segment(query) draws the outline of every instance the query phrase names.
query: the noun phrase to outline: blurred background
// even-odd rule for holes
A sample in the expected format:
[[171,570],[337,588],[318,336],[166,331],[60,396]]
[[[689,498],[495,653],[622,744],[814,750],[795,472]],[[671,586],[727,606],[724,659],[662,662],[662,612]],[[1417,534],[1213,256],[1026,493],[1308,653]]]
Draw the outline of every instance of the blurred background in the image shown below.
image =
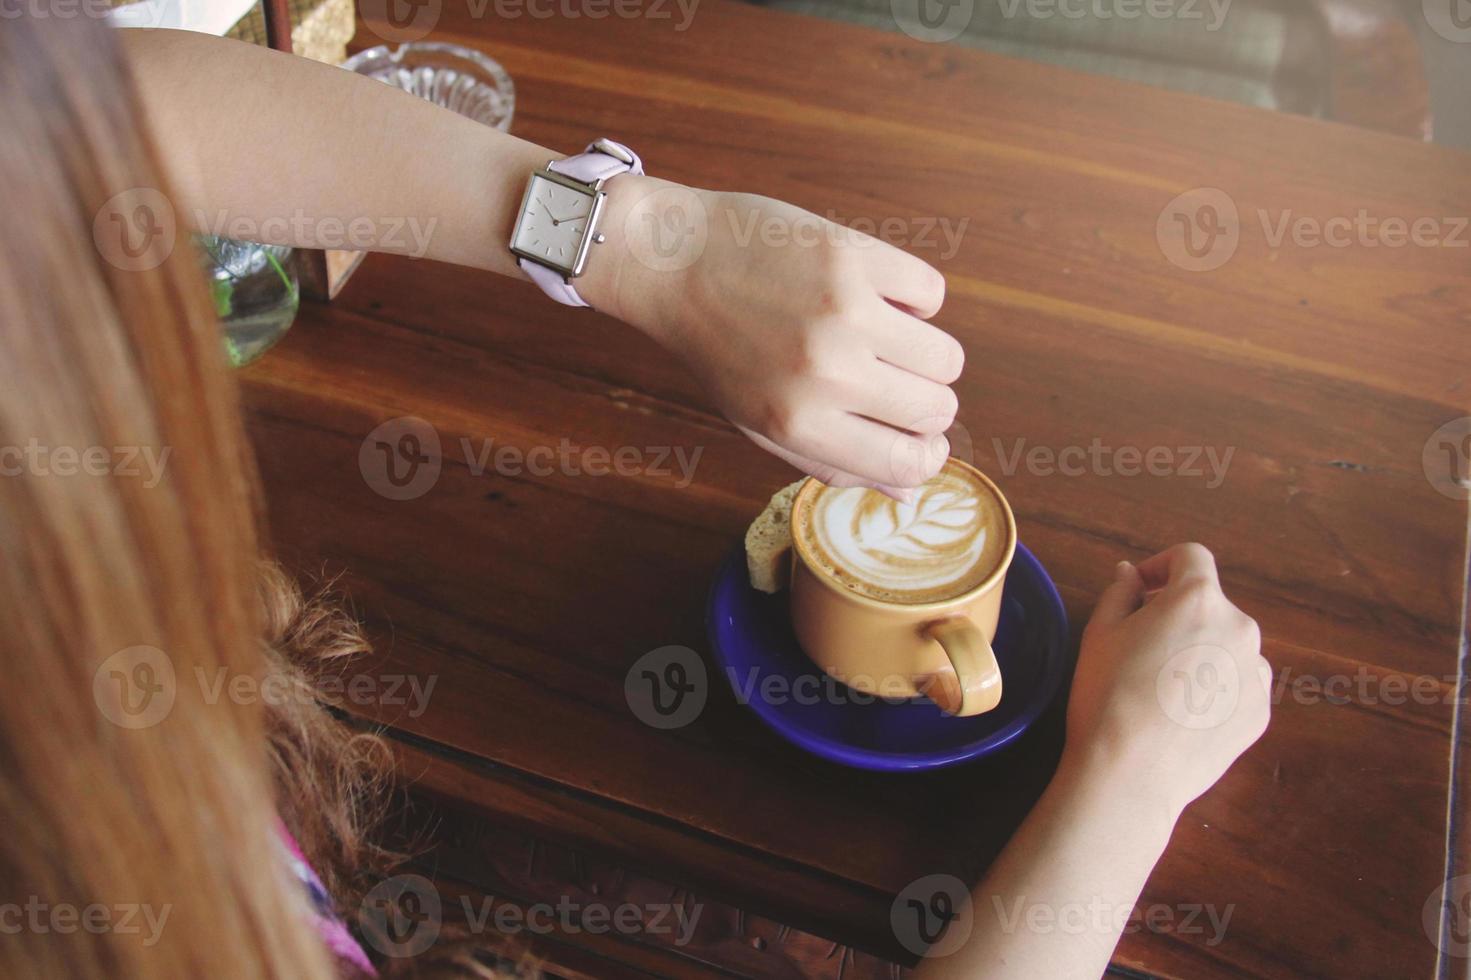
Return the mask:
[[[1463,146],[1471,142],[1471,0],[1095,0],[919,0],[936,6],[930,15],[938,22],[941,4],[961,8],[963,27],[953,43],[1270,109],[1330,119],[1374,129]],[[757,0],[769,6],[894,29],[894,0]]]
[[[918,21],[943,24],[953,43],[1280,111],[1312,116],[1449,145],[1471,146],[1471,0],[750,0],[770,7],[901,31],[901,6],[918,4]],[[331,63],[343,61],[353,30],[353,0],[286,0],[294,52]],[[151,18],[165,7],[162,23],[267,43],[264,3],[247,0],[148,0]]]

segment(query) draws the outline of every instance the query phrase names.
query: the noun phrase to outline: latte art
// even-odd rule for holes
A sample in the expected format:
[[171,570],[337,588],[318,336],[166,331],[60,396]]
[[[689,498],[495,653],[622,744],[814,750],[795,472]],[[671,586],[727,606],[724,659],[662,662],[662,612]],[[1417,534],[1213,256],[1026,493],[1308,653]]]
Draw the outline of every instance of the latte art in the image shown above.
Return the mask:
[[959,595],[980,584],[1001,561],[1008,542],[1008,529],[998,500],[981,482],[959,467],[949,465],[936,477],[915,492],[912,502],[905,504],[865,488],[823,488],[811,498],[799,523],[806,542],[823,570],[856,591],[884,601],[925,602]]
[[914,591],[934,589],[954,581],[977,563],[987,539],[987,529],[979,523],[979,499],[966,488],[943,485],[924,488],[909,505],[900,502],[861,487],[824,492],[813,510],[814,529],[819,540],[836,564],[865,581],[891,590]]

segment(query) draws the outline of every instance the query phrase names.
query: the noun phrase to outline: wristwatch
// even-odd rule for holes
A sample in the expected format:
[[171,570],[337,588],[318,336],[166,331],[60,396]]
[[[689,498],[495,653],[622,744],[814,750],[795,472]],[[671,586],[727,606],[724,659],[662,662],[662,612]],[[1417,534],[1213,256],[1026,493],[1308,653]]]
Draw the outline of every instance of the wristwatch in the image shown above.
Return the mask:
[[518,258],[518,264],[552,299],[570,306],[590,306],[579,294],[571,281],[583,273],[591,246],[605,239],[597,230],[606,194],[603,188],[608,180],[623,173],[643,174],[641,158],[626,146],[607,139],[597,139],[583,153],[561,160],[553,160],[530,176],[510,242],[510,249]]

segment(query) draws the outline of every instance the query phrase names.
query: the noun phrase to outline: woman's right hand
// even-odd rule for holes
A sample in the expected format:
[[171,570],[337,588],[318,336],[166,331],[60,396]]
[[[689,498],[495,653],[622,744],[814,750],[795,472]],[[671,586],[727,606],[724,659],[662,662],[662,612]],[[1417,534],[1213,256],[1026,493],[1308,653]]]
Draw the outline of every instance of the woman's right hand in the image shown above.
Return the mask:
[[1200,544],[1179,544],[1136,565],[1120,562],[1113,583],[1103,592],[1084,633],[1068,711],[1064,766],[1103,766],[1123,782],[1167,806],[1174,815],[1207,790],[1266,729],[1270,715],[1271,667],[1260,654],[1261,634],[1257,623],[1224,597],[1212,554]]

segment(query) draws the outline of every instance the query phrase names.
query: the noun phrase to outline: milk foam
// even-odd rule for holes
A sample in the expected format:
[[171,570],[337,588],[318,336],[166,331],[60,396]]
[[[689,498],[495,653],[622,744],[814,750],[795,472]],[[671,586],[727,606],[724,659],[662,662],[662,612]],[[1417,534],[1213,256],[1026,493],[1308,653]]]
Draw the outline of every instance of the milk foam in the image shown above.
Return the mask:
[[969,479],[948,469],[914,493],[914,499],[906,505],[865,488],[825,488],[812,503],[808,527],[822,554],[851,585],[884,598],[935,598],[958,594],[974,586],[991,567],[979,568],[987,554],[1004,547],[1005,529],[997,525],[995,504]]

